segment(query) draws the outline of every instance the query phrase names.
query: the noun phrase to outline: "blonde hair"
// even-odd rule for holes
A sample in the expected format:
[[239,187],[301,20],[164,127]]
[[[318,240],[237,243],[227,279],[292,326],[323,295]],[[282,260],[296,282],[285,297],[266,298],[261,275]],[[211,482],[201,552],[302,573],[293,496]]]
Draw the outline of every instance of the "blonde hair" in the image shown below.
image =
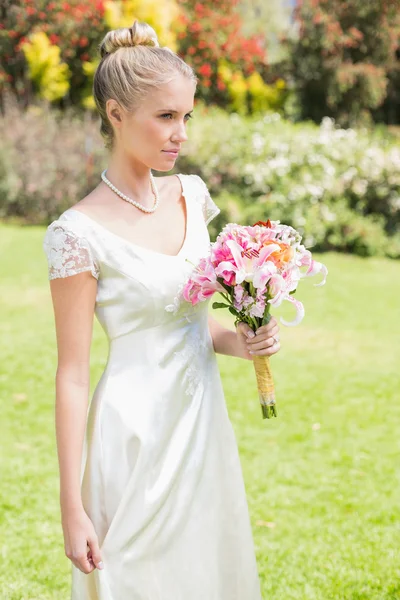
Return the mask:
[[150,25],[136,20],[130,28],[121,28],[108,32],[100,45],[101,60],[94,75],[93,94],[96,105],[101,118],[100,132],[104,139],[106,148],[112,148],[114,135],[112,126],[107,116],[106,107],[107,100],[114,99],[126,110],[134,110],[151,89],[169,82],[178,74],[185,76],[196,84],[198,80],[191,66],[187,63],[168,47],[160,47],[156,32]]

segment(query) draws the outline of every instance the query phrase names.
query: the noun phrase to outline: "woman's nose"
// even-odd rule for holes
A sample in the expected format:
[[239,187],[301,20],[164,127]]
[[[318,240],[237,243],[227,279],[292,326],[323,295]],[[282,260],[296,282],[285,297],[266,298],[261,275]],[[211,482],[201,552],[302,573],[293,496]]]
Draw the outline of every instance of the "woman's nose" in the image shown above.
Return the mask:
[[185,142],[188,138],[186,131],[186,123],[181,123],[175,132],[173,138],[176,141]]

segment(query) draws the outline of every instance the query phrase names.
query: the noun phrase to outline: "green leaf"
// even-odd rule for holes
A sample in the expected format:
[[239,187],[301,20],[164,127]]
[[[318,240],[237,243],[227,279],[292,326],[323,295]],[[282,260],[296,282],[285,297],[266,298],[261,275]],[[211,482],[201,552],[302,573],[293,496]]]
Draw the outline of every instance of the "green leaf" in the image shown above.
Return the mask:
[[215,302],[212,304],[212,308],[214,309],[225,308],[225,307],[229,308],[231,307],[227,304],[220,302]]
[[234,307],[230,306],[229,306],[229,310],[231,313],[231,314],[235,315],[235,316],[239,314],[237,310]]
[[264,314],[262,320],[262,325],[264,325],[268,324],[270,320],[272,315],[271,316],[270,311],[271,305],[267,302],[265,307]]

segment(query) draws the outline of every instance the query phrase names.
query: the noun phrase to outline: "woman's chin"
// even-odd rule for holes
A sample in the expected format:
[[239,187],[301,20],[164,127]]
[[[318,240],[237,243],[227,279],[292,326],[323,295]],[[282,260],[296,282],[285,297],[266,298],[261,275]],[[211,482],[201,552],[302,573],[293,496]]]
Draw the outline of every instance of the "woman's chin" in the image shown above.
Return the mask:
[[158,163],[156,166],[155,164],[150,168],[153,170],[159,171],[162,172],[167,172],[174,168],[175,164],[175,162],[174,162],[171,164],[172,161],[167,161],[167,165],[163,160],[163,163],[162,164]]

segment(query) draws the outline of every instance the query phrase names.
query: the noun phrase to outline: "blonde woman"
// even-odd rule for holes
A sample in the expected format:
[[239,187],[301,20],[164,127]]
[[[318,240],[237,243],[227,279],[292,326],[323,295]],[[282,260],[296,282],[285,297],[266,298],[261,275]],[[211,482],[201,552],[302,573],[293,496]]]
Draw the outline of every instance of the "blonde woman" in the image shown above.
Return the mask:
[[[108,32],[101,45],[101,60],[94,79],[94,96],[101,119],[101,131],[109,152],[109,162],[96,189],[50,224],[44,239],[55,319],[58,354],[56,378],[56,430],[60,477],[60,502],[66,555],[72,562],[72,600],[260,600],[261,595],[246,496],[237,445],[227,411],[215,353],[251,359],[250,353],[272,355],[279,350],[278,326],[275,318],[251,339],[246,324],[231,332],[209,317],[207,303],[192,307],[181,301],[180,291],[192,264],[207,252],[210,240],[206,224],[219,213],[203,180],[197,175],[180,174],[154,178],[151,169],[166,173],[173,168],[183,143],[187,140],[186,124],[193,112],[196,78],[192,68],[167,47],[160,47],[153,28],[137,21],[132,27]],[[88,407],[90,349],[94,313],[110,341],[107,363]]]

